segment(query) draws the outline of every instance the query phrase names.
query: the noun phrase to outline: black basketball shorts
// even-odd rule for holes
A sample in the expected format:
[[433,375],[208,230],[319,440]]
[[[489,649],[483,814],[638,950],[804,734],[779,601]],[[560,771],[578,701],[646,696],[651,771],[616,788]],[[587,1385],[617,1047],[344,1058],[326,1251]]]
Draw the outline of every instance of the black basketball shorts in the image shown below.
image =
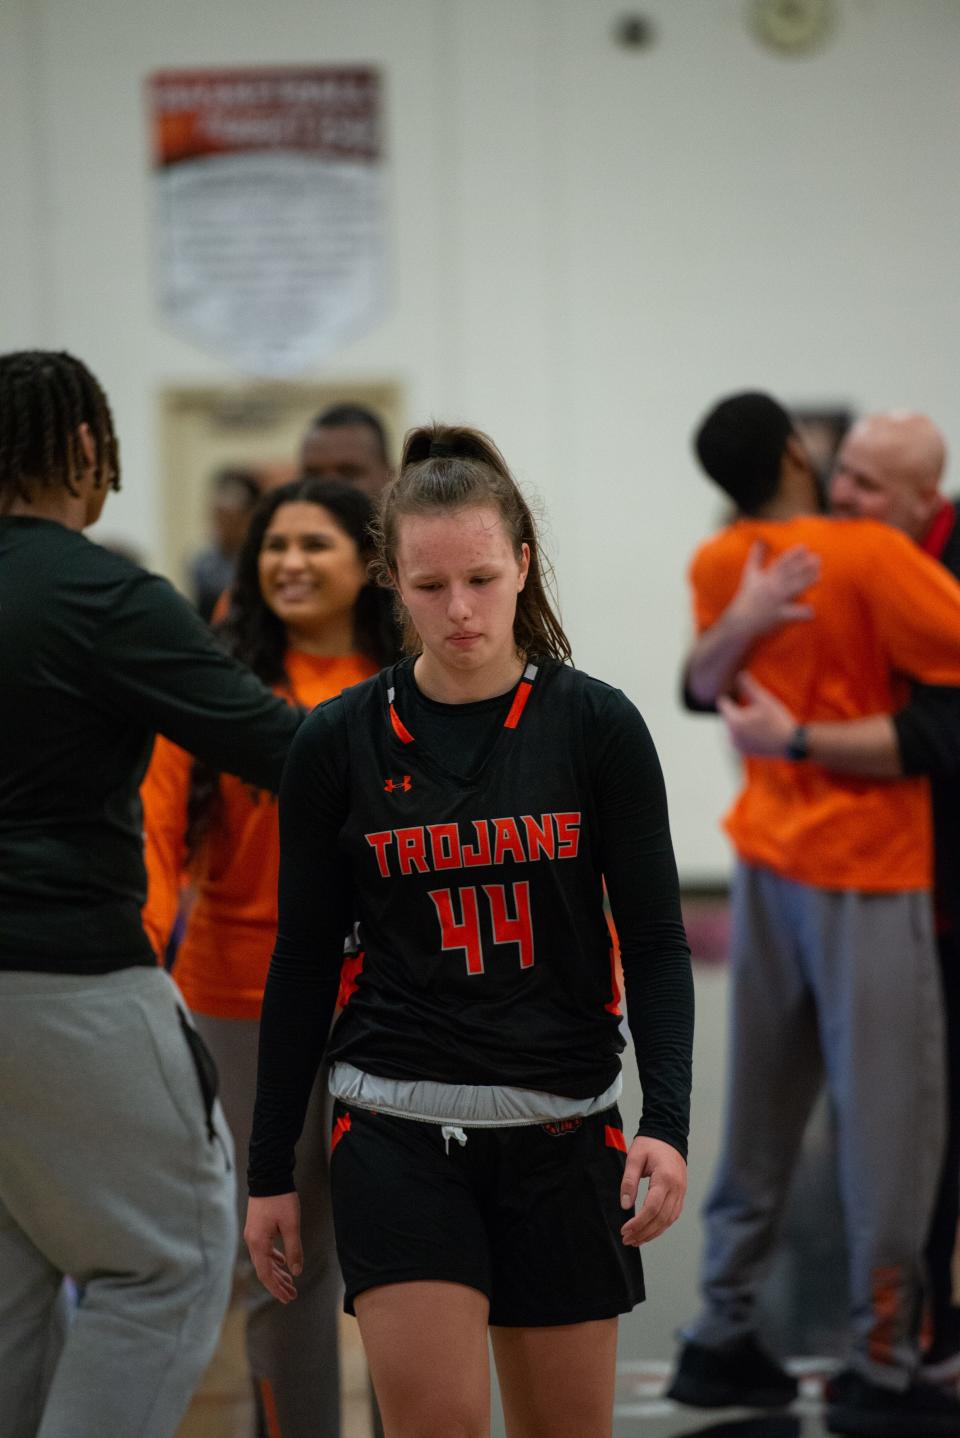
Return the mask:
[[337,1249],[345,1284],[345,1310],[353,1314],[356,1295],[375,1286],[421,1280],[444,1280],[478,1289],[490,1299],[490,1324],[508,1326],[549,1326],[604,1319],[626,1312],[645,1298],[640,1251],[623,1245],[619,1230],[629,1216],[618,1200],[627,1149],[617,1108],[587,1118],[542,1125],[491,1129],[465,1128],[465,1145],[432,1123],[380,1114],[337,1102],[334,1111],[331,1162],[331,1182]]

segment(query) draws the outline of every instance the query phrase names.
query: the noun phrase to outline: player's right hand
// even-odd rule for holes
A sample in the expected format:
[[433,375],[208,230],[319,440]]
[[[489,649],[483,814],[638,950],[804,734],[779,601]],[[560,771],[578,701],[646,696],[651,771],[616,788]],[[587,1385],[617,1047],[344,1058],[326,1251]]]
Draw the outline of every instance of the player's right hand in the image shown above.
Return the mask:
[[302,1272],[303,1256],[300,1234],[300,1205],[296,1191],[280,1195],[250,1198],[243,1235],[259,1280],[270,1293],[282,1303],[288,1303],[298,1297],[293,1279]]

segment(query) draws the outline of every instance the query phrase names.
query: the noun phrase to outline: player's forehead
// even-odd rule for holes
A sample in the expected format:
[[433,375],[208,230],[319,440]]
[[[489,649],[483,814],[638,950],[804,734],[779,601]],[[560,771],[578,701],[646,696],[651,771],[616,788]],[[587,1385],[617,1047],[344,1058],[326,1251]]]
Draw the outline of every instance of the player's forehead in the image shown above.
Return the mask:
[[327,507],[310,501],[292,500],[279,505],[272,516],[264,534],[264,541],[280,536],[301,537],[307,535],[332,533],[340,529]]
[[494,505],[480,505],[451,509],[430,510],[398,515],[396,523],[396,548],[398,565],[412,573],[427,569],[440,571],[467,570],[489,563],[503,564],[513,555],[512,545],[499,510]]

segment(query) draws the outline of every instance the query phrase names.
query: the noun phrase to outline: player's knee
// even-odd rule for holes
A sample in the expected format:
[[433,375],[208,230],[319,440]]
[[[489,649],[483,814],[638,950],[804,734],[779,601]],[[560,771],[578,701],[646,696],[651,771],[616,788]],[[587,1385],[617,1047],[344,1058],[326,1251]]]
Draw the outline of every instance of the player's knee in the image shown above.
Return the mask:
[[486,1426],[480,1419],[463,1415],[458,1417],[439,1415],[435,1418],[425,1419],[424,1425],[401,1430],[411,1438],[484,1438],[488,1430]]
[[406,1438],[484,1438],[489,1431],[487,1416],[470,1403],[452,1398],[444,1398],[438,1401],[421,1405],[417,1413],[406,1415],[395,1428],[387,1427],[388,1433],[394,1431]]

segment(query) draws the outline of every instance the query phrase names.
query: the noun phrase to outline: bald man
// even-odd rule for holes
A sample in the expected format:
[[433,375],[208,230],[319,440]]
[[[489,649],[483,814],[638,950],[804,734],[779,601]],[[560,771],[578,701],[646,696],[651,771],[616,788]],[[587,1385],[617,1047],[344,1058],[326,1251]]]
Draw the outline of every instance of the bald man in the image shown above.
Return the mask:
[[[896,714],[802,726],[809,759],[834,771],[876,779],[923,773],[931,776],[934,819],[937,931],[946,1012],[949,1122],[947,1148],[927,1249],[933,1338],[923,1366],[926,1378],[946,1383],[960,1378],[960,1310],[955,1301],[952,1269],[960,1209],[960,692],[916,686],[909,706]],[[960,524],[955,506],[944,497],[941,486],[946,463],[946,446],[940,429],[924,414],[902,411],[867,416],[855,424],[843,441],[829,485],[830,511],[839,517],[870,518],[897,527],[960,579]],[[740,707],[720,701],[731,737],[741,753],[767,756],[785,753],[797,734],[797,719],[772,695],[748,677],[740,686]],[[776,595],[772,564],[761,575],[758,563],[752,575],[752,634],[742,615],[739,641],[730,643],[725,657],[731,681],[755,639],[781,622],[804,617],[789,611],[795,593]]]
[[927,415],[902,411],[867,416],[855,423],[843,441],[829,485],[829,500],[832,513],[839,516],[871,518],[893,525],[921,543],[938,513],[950,508],[940,489],[946,462],[946,446],[940,430]]

